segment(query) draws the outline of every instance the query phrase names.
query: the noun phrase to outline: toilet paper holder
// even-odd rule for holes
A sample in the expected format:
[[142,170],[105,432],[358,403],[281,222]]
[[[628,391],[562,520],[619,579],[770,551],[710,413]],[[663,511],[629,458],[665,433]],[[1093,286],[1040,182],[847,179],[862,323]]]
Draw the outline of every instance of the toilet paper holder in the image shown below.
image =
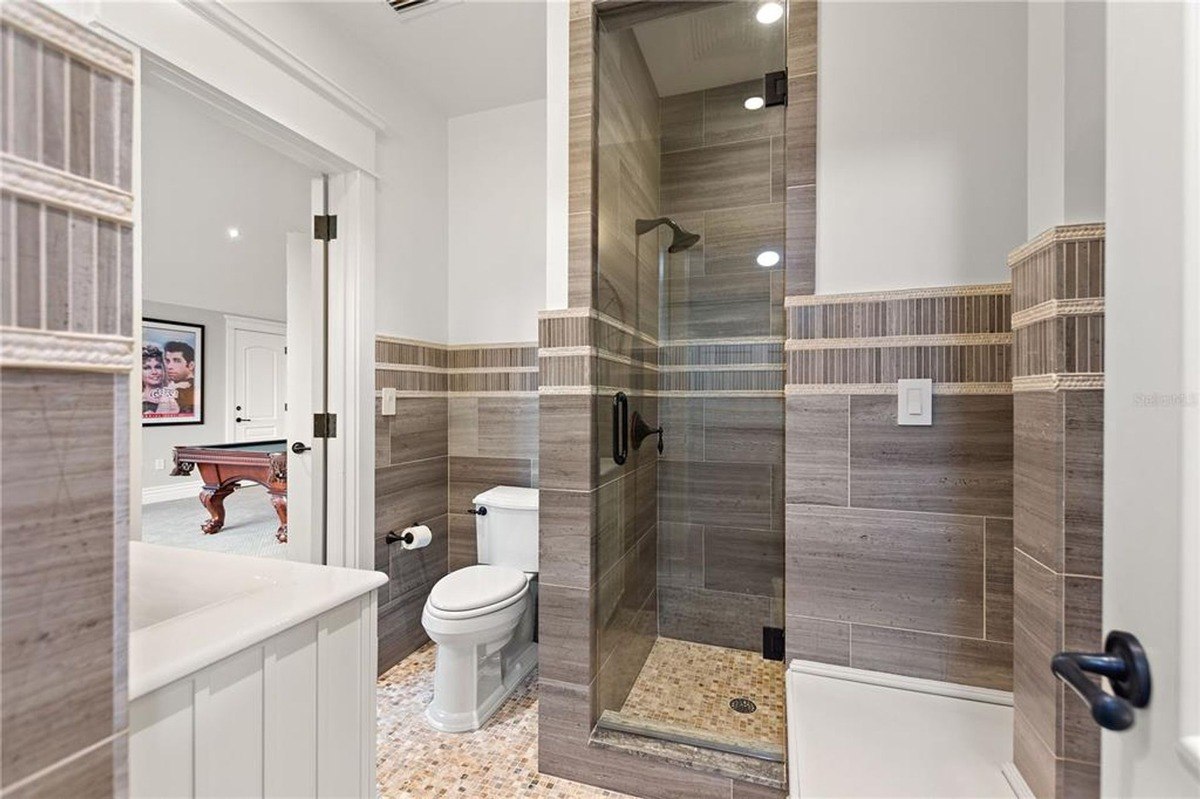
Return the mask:
[[[411,532],[405,531],[399,533],[394,530],[387,532],[385,537],[385,541],[388,545],[398,543],[411,544],[414,540]],[[409,527],[421,526],[421,522],[417,522]]]

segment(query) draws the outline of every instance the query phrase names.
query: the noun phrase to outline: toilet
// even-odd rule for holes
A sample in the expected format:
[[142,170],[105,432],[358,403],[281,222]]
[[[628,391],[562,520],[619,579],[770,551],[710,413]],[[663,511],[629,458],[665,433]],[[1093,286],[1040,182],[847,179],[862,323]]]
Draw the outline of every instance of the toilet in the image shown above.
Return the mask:
[[538,557],[538,489],[497,486],[474,497],[478,564],[459,569],[438,580],[425,603],[421,621],[428,636],[438,645],[435,667],[433,699],[424,713],[430,725],[441,732],[463,732],[480,728],[537,662],[537,646],[534,640]]

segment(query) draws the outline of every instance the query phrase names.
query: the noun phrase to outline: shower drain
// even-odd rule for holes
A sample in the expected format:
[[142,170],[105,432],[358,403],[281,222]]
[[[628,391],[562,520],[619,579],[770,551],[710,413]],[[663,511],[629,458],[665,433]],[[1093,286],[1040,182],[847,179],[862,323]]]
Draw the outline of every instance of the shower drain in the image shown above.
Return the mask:
[[747,714],[755,712],[757,708],[756,704],[750,699],[743,697],[740,697],[730,700],[729,705],[733,710],[739,713]]

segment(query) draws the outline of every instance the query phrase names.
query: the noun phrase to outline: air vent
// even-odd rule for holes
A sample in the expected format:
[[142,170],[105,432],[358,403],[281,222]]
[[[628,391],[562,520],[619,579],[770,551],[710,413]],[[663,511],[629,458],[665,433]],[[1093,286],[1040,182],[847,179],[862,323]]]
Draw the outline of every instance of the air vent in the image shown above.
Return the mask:
[[415,8],[432,3],[435,0],[388,0],[388,4],[397,12],[403,12],[415,9]]

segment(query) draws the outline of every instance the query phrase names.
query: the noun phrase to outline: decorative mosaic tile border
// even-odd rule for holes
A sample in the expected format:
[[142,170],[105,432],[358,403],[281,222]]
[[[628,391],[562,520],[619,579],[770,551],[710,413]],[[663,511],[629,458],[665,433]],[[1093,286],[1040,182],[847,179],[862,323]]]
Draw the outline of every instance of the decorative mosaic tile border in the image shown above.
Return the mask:
[[133,219],[133,194],[104,183],[81,177],[6,153],[0,153],[0,183],[6,192],[41,203],[67,209],[130,225]]
[[788,393],[893,393],[898,378],[931,378],[939,394],[1009,393],[1012,374],[1011,294],[1008,283],[924,288],[889,292],[787,297],[788,337],[785,346]]
[[129,80],[134,78],[133,56],[131,52],[39,3],[29,2],[7,2],[0,5],[0,20],[32,36],[55,46],[92,66]]
[[1056,226],[1013,251],[1008,260],[1013,278],[1015,310],[1013,314],[1014,391],[1094,390],[1103,387],[1105,319],[1104,278],[1105,254],[1105,227],[1101,224]]
[[79,334],[62,331],[34,330],[12,327],[0,327],[0,367],[9,368],[46,369],[109,373],[126,373],[134,367],[134,340],[127,337]]
[[536,344],[528,343],[449,345],[379,335],[376,339],[376,389],[395,388],[401,396],[446,396],[450,395],[489,396],[500,394],[535,394],[538,388],[538,361]]

